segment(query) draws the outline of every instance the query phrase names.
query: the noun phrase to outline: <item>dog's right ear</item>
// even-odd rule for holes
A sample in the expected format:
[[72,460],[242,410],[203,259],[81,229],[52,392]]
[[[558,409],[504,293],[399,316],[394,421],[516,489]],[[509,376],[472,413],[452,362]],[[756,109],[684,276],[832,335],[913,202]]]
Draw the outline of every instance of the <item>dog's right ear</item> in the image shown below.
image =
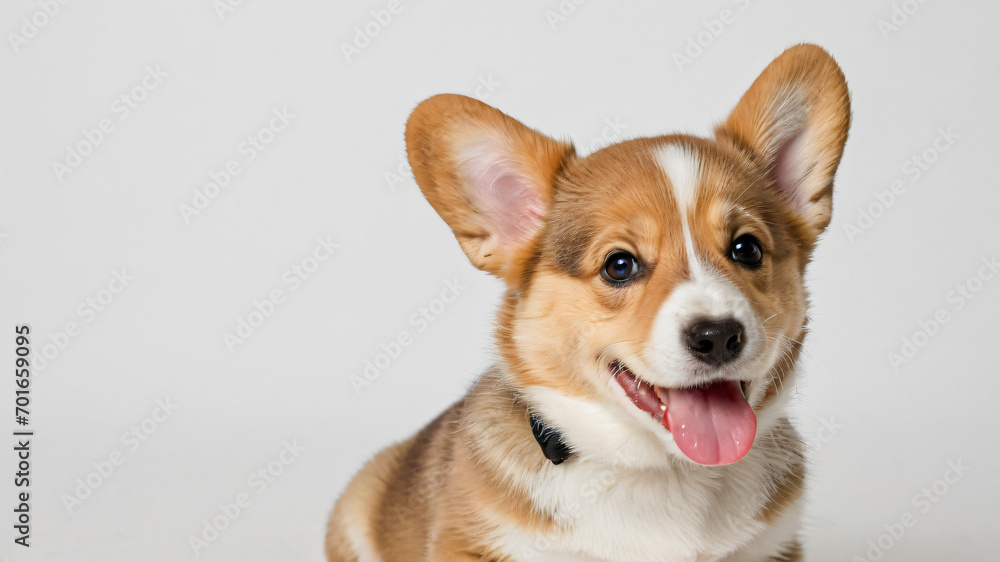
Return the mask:
[[801,44],[788,49],[768,65],[747,91],[725,122],[717,128],[717,136],[730,138],[757,153],[770,169],[773,185],[790,205],[800,222],[805,244],[811,246],[831,221],[834,176],[842,156],[851,119],[850,96],[844,75],[837,63],[826,51],[816,45]]
[[408,158],[416,180],[427,200],[451,228],[464,251],[475,266],[507,281],[510,286],[516,284],[531,244],[541,227],[552,199],[552,186],[557,173],[575,154],[572,144],[557,141],[540,134],[501,112],[474,99],[459,95],[445,94],[427,99],[418,105],[406,124],[406,141]]

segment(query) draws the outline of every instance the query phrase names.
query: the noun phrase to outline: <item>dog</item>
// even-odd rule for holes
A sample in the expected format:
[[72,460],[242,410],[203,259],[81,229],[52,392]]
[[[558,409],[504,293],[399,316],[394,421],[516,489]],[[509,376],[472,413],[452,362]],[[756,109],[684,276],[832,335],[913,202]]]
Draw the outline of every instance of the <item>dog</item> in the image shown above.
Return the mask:
[[383,450],[358,473],[335,505],[327,530],[326,553],[331,562],[587,561],[624,562],[801,560],[800,523],[805,467],[802,443],[784,410],[807,325],[807,297],[802,277],[815,245],[831,219],[834,176],[841,159],[851,119],[849,90],[840,67],[822,47],[803,43],[786,50],[765,68],[709,139],[679,134],[626,140],[580,158],[570,143],[548,138],[487,104],[459,95],[437,95],[420,103],[406,122],[407,156],[422,194],[450,228],[473,265],[500,278],[507,287],[496,318],[496,361],[462,399],[408,440]]

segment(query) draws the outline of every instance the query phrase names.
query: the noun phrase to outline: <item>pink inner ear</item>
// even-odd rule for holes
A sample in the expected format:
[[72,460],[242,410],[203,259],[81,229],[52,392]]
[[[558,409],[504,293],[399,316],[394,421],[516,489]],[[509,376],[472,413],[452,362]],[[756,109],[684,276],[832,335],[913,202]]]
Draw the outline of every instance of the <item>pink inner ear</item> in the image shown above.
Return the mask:
[[528,179],[519,170],[516,162],[507,155],[497,143],[489,142],[474,147],[468,151],[461,165],[467,178],[471,198],[476,208],[489,222],[489,229],[503,243],[524,241],[537,232],[541,225],[544,213],[542,201]]
[[808,172],[805,151],[805,132],[800,130],[795,132],[781,142],[774,156],[774,168],[772,174],[773,179],[778,188],[799,214],[805,214],[808,204],[808,195],[803,192],[803,183]]

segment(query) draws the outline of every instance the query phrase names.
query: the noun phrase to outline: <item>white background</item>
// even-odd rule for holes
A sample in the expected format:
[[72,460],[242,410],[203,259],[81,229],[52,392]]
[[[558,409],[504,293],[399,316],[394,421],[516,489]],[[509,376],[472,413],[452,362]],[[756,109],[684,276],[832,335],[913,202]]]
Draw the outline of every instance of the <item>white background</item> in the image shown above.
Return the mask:
[[[385,173],[397,173],[405,118],[418,101],[438,92],[477,93],[534,128],[573,140],[584,154],[617,122],[627,136],[710,131],[771,59],[793,43],[808,41],[825,46],[842,65],[853,93],[854,121],[837,182],[834,219],[810,269],[812,331],[792,412],[813,448],[806,533],[811,560],[866,559],[870,544],[909,511],[917,523],[897,540],[882,536],[886,561],[988,560],[1000,545],[997,346],[1000,280],[975,281],[983,259],[998,254],[997,133],[1000,74],[1000,5],[994,2],[927,1],[886,37],[878,25],[894,16],[892,1],[586,2],[553,27],[545,14],[560,2],[408,2],[349,64],[341,48],[388,2],[248,1],[220,19],[211,2],[71,2],[22,43],[13,38],[41,8],[37,1],[16,0],[0,7],[0,256],[1,430],[14,432],[14,325],[31,323],[35,352],[54,355],[32,378],[32,547],[13,545],[14,451],[0,452],[0,556],[21,560],[321,560],[325,518],[348,479],[373,452],[414,432],[460,396],[489,361],[489,337],[500,284],[472,267],[410,178],[389,186]],[[245,343],[230,351],[222,337],[275,289],[286,298]],[[241,492],[253,501],[197,558],[188,541]],[[359,396],[350,380],[403,330],[414,340]],[[178,210],[232,159],[242,171],[190,222]],[[281,278],[327,235],[340,246],[296,291]],[[58,177],[52,166],[106,117],[115,127],[73,170]],[[941,308],[949,318],[907,362],[894,369],[887,357]],[[283,108],[296,116],[251,163],[238,147]],[[438,296],[448,278],[468,287],[422,333],[409,319]],[[116,450],[126,459],[70,514],[63,501]],[[134,451],[120,439],[168,397],[178,408]],[[247,480],[294,439],[303,450],[262,493]],[[897,179],[906,188],[862,234],[850,238],[844,230]],[[679,69],[674,58],[727,8],[735,19]],[[925,511],[912,498],[944,476],[951,461],[971,468]],[[949,129],[958,137],[918,179],[904,167]],[[157,66],[167,74],[124,119],[115,104]],[[122,267],[134,279],[99,312],[83,314],[88,298],[108,298],[108,283]],[[980,291],[959,310],[950,290],[966,282]],[[60,336],[69,321],[79,325],[78,336]]]

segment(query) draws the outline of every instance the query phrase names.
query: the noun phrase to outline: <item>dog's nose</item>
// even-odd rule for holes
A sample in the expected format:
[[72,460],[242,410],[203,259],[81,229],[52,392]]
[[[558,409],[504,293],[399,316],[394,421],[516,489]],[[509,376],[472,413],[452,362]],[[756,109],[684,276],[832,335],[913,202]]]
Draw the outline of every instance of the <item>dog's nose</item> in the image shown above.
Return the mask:
[[713,366],[719,365],[735,358],[743,347],[744,328],[736,319],[726,319],[719,321],[700,321],[689,327],[685,338],[689,349],[696,358]]

